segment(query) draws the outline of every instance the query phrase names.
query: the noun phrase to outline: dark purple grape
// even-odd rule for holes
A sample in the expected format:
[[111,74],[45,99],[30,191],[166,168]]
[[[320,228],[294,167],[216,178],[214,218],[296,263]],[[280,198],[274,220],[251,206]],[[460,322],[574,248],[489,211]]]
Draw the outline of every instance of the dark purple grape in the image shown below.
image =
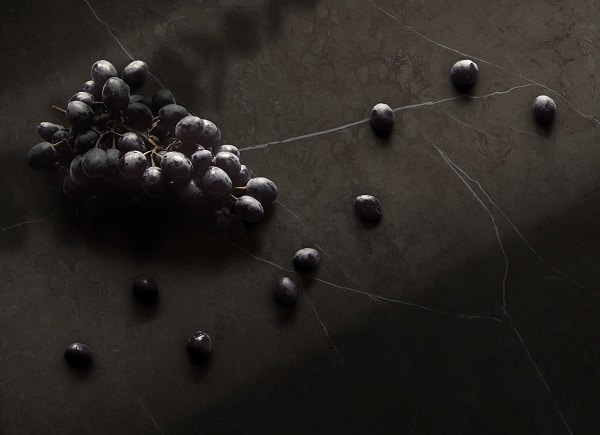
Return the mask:
[[556,105],[553,99],[545,95],[540,95],[534,100],[533,107],[533,113],[535,121],[541,124],[546,124],[550,123],[554,120],[556,112]]
[[245,221],[250,222],[255,222],[259,220],[263,216],[264,212],[263,208],[260,202],[256,199],[250,196],[245,195],[239,198],[238,198],[234,205],[234,210],[235,214]]
[[176,102],[174,95],[168,90],[164,89],[158,89],[154,94],[151,99],[151,107],[154,114],[157,114],[161,108],[167,105],[171,104],[175,104]]
[[32,147],[29,152],[27,156],[27,161],[29,166],[34,169],[39,170],[49,169],[51,167],[56,163],[57,159],[57,153],[54,147],[51,143],[47,142],[41,142]]
[[74,150],[76,154],[82,154],[94,147],[99,138],[99,136],[97,132],[93,130],[89,130],[79,134],[75,139],[74,144]]
[[135,133],[131,132],[127,132],[118,140],[117,147],[122,153],[126,153],[130,151],[136,151],[145,152],[146,148],[145,143],[142,137]]
[[200,118],[196,116],[189,115],[184,117],[178,121],[175,127],[175,137],[176,137],[183,142],[193,143],[197,143],[200,139],[204,130],[204,121]]
[[238,187],[243,187],[247,185],[248,181],[252,178],[252,174],[250,170],[247,166],[242,164],[239,173],[234,177],[232,179],[233,186]]
[[116,114],[126,111],[129,104],[130,92],[129,86],[121,79],[117,77],[111,77],[104,85],[102,91],[102,101],[111,113]]
[[186,180],[192,175],[192,162],[182,153],[175,151],[171,151],[166,153],[161,162],[161,167],[166,177],[170,179],[179,180]]
[[92,363],[92,353],[91,349],[87,345],[80,343],[73,343],[68,345],[64,353],[64,357],[67,363],[71,366],[80,368],[88,366]]
[[119,170],[122,176],[127,179],[132,179],[141,178],[148,165],[148,161],[142,152],[135,150],[126,152],[122,157],[120,161]]
[[69,198],[75,199],[81,197],[86,194],[88,190],[87,186],[76,183],[67,171],[67,175],[63,178],[62,189],[63,193]]
[[99,178],[104,176],[108,168],[108,159],[106,151],[100,148],[90,148],[84,155],[81,164],[82,169],[85,174],[86,175],[91,178]]
[[51,142],[54,144],[56,144],[64,140],[65,140],[69,141],[72,137],[71,132],[69,129],[62,129],[64,130],[59,130],[54,133],[52,137]]
[[241,240],[245,235],[245,225],[243,220],[239,216],[233,215],[231,217],[229,226],[226,233],[228,238],[235,241]]
[[476,63],[470,60],[460,60],[453,65],[450,71],[450,77],[455,86],[460,88],[464,88],[469,86],[476,82],[478,78],[478,67]]
[[281,305],[286,306],[290,306],[294,304],[297,299],[298,292],[295,284],[293,280],[287,277],[282,277],[276,284],[273,291],[273,297],[275,301]]
[[227,173],[220,168],[211,165],[205,172],[202,178],[202,187],[208,194],[218,198],[224,197],[231,193],[232,187],[232,183]]
[[152,166],[147,168],[144,172],[142,176],[142,186],[144,191],[148,196],[153,197],[158,197],[162,196],[165,192],[167,187],[166,180],[163,173],[162,169],[156,166]]
[[264,177],[256,177],[249,180],[246,186],[246,194],[255,198],[263,204],[263,205],[271,203],[275,201],[278,195],[278,191],[276,185],[270,180]]
[[83,131],[89,130],[94,124],[94,112],[91,107],[83,102],[79,101],[73,101],[67,104],[67,111],[66,115],[69,122],[76,130]]
[[241,169],[240,159],[234,154],[230,152],[218,152],[214,158],[212,163],[213,165],[222,169],[227,173],[230,178],[232,178],[238,175]]
[[96,84],[93,80],[89,80],[82,85],[81,90],[82,92],[86,92],[92,95],[93,95],[94,99],[97,101],[101,100],[102,94],[102,85],[100,85]]
[[98,86],[102,86],[111,78],[117,77],[118,75],[117,71],[113,65],[109,62],[105,60],[101,60],[94,63],[91,70],[91,75],[92,79]]
[[90,183],[90,179],[83,171],[81,163],[83,159],[83,155],[76,155],[73,159],[70,164],[69,171],[70,176],[75,183],[81,185],[86,185]]
[[373,196],[369,195],[361,195],[356,197],[354,201],[354,205],[355,211],[359,218],[365,221],[374,222],[380,220],[382,216],[381,205],[378,199]]
[[371,125],[375,132],[379,135],[386,135],[390,133],[394,126],[395,121],[395,117],[394,113],[392,109],[388,104],[380,103],[375,105],[372,109],[370,117],[370,121]]
[[223,145],[219,147],[218,147],[216,151],[217,155],[220,152],[229,152],[235,154],[238,158],[239,160],[240,156],[240,152],[239,150],[236,146],[230,145]]
[[207,149],[211,150],[215,147],[218,146],[221,139],[221,132],[219,128],[212,122],[210,120],[204,119],[204,125],[205,127],[199,142],[202,145]]
[[151,110],[147,106],[142,103],[130,102],[128,105],[127,110],[125,115],[127,119],[126,124],[131,128],[140,131],[145,131],[149,129],[152,124],[153,116]]
[[78,92],[72,96],[69,100],[69,102],[76,101],[80,101],[86,104],[92,108],[93,108],[93,104],[95,100],[93,95],[91,93],[80,91],[82,92]]
[[144,304],[150,304],[155,303],[158,298],[158,285],[154,279],[147,275],[143,274],[138,276],[134,279],[132,287],[134,296],[138,301]]
[[132,90],[136,90],[142,87],[145,83],[147,79],[148,75],[148,67],[146,63],[139,60],[135,60],[129,64],[124,68],[122,72],[121,77],[129,86]]
[[188,111],[182,106],[175,104],[169,104],[164,106],[158,111],[158,115],[160,118],[160,124],[162,124],[166,127],[169,132],[174,133],[176,125],[180,120],[188,115]]
[[37,127],[37,131],[41,138],[42,138],[46,141],[51,141],[53,136],[57,131],[64,130],[64,127],[60,125],[48,122],[41,122]]
[[183,184],[179,191],[180,199],[186,204],[190,206],[196,206],[201,204],[205,198],[205,195],[200,186],[199,180],[190,179]]
[[130,103],[141,103],[145,105],[149,108],[151,109],[152,107],[151,98],[137,94],[134,94],[130,96]]
[[182,144],[175,145],[174,150],[178,151],[184,154],[188,157],[191,158],[192,155],[196,152],[201,150],[205,150],[205,148],[201,145],[193,143],[182,143]]
[[199,174],[203,174],[211,165],[213,157],[212,153],[208,150],[204,149],[197,151],[191,155],[191,159],[193,166],[193,172]]
[[105,174],[105,178],[110,181],[115,182],[119,181],[120,177],[120,170],[119,172],[120,161],[122,154],[120,150],[116,148],[110,148],[106,150],[107,158],[107,168]]
[[207,360],[211,353],[212,349],[212,341],[209,335],[201,331],[197,331],[191,335],[187,343],[187,350],[192,360],[196,363],[201,363]]
[[160,139],[164,139],[168,137],[170,133],[166,126],[165,125],[158,122],[151,130],[152,135],[157,137]]
[[297,251],[294,256],[292,260],[295,269],[301,272],[308,272],[315,269],[318,265],[320,261],[320,255],[318,251],[312,248],[304,248]]

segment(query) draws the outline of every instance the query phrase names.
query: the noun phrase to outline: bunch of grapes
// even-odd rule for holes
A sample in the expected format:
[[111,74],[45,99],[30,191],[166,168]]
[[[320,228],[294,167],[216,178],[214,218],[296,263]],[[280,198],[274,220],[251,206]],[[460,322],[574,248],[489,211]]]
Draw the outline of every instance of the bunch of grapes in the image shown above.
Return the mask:
[[213,122],[193,115],[184,107],[176,103],[174,95],[166,89],[160,89],[150,97],[137,94],[148,78],[148,67],[145,62],[137,60],[126,66],[119,77],[116,68],[107,60],[100,60],[91,67],[91,80],[84,83],[79,91],[71,97],[65,109],[52,106],[65,114],[68,127],[48,122],[39,123],[37,130],[43,141],[32,147],[26,158],[31,168],[47,172],[49,182],[75,204],[76,215],[84,219],[94,219],[102,210],[115,205],[149,203],[170,207],[176,206],[184,208],[199,220],[209,232],[227,234],[236,239],[243,236],[246,222],[256,222],[264,215],[264,207],[277,199],[277,186],[265,177],[254,177],[252,171],[240,161],[240,151],[234,145],[221,145],[221,131]]

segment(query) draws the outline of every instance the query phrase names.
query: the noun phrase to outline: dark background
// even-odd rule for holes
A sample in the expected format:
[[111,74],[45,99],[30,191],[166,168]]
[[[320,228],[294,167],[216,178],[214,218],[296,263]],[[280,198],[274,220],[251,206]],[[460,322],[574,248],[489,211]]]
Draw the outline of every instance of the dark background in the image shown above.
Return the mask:
[[[0,119],[0,434],[269,433],[588,434],[600,433],[600,291],[596,283],[600,252],[597,113],[600,9],[593,1],[473,1],[203,1],[20,1],[1,2]],[[237,247],[160,221],[144,233],[126,226],[77,224],[62,211],[60,195],[48,188],[42,175],[27,168],[24,155],[39,140],[34,127],[41,121],[65,122],[49,105],[62,104],[88,79],[92,62],[107,58],[121,70],[130,60],[126,52],[148,63],[153,74],[195,114],[213,120],[223,130],[223,141],[243,148],[326,130],[367,118],[372,105],[382,101],[396,107],[438,101],[397,111],[395,129],[389,140],[378,139],[364,123],[317,136],[242,151],[242,162],[277,183],[281,200],[268,209],[267,216]],[[479,58],[480,78],[469,97],[440,102],[460,95],[449,83],[449,66],[464,57]],[[132,277],[145,271],[155,276],[161,287],[161,302],[155,311],[140,310],[131,298]],[[359,223],[352,213],[352,198],[365,192],[377,196],[385,206],[381,225],[370,227]],[[205,367],[192,366],[185,352],[186,337],[199,328],[214,337],[213,356]],[[77,340],[92,346],[96,361],[89,374],[70,371],[61,356],[66,345]],[[292,312],[281,311],[270,298],[274,281],[287,274],[304,288]],[[305,245],[321,250],[322,260],[314,279],[290,275],[292,254]],[[559,112],[552,128],[537,128],[531,116],[531,101],[542,93],[555,99]],[[503,313],[503,277],[508,264],[505,309]],[[144,92],[149,95],[160,85],[151,79]],[[454,173],[435,146],[457,165]],[[488,197],[458,167],[480,183]],[[493,226],[498,227],[505,258]]]

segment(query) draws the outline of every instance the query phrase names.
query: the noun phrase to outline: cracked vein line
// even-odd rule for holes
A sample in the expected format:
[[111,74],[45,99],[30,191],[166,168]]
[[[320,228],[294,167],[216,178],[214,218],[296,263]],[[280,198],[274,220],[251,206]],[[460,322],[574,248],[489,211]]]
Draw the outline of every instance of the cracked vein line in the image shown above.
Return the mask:
[[[498,91],[479,96],[463,95],[445,98],[440,100],[417,103],[391,109],[395,112],[398,112],[411,109],[429,106],[432,106],[461,99],[482,99],[500,95],[505,95],[515,90],[539,85],[531,83],[524,84],[512,87],[506,90]],[[238,149],[241,151],[246,151],[266,148],[272,145],[282,144],[315,137],[343,130],[347,128],[370,122],[370,118],[364,118],[364,119],[325,130],[319,131],[298,136],[291,137],[286,139],[255,145],[245,147]]]
[[165,434],[163,432],[153,417],[145,407],[142,402],[140,398],[141,397],[136,396],[143,410],[150,418],[157,430],[163,435]]
[[321,326],[324,332],[336,354],[341,364],[346,370],[349,375],[349,369],[343,359],[334,341],[329,333],[327,328],[318,313],[314,304],[304,289],[304,287],[300,279],[300,284],[303,294],[306,298],[314,313],[317,320]]
[[440,43],[430,38],[424,34],[405,24],[401,20],[377,5],[371,0],[369,0],[370,4],[406,29],[427,41],[442,48],[479,61],[507,72],[512,75],[522,78],[532,84],[538,85],[545,90],[555,94],[565,102],[576,112],[583,117],[591,120],[600,125],[600,120],[591,115],[587,115],[577,108],[565,97],[559,92],[520,73],[516,73],[507,68],[478,57],[465,53]]
[[495,141],[501,141],[501,139],[491,135],[490,134],[471,125],[464,122],[458,118],[457,118],[453,116],[448,112],[444,112],[444,114],[456,122],[463,125],[465,127],[476,131]]
[[513,326],[515,334],[521,343],[525,351],[528,358],[532,364],[536,371],[538,375],[551,397],[551,399],[565,427],[570,435],[574,435],[566,420],[561,411],[559,406],[554,397],[549,385],[545,379],[542,373],[529,350],[529,349],[522,337],[517,328]]
[[47,221],[53,217],[56,212],[57,211],[55,211],[45,218],[35,220],[31,220],[19,223],[6,227],[2,228],[1,232],[3,232],[16,228],[30,224],[42,223]]
[[585,290],[595,297],[600,298],[598,294],[584,286],[580,283],[567,275],[547,262],[523,235],[516,225],[513,222],[491,197],[483,187],[479,181],[473,178],[446,156],[446,157],[464,176],[477,185],[479,190],[483,193],[488,200],[509,224],[514,230],[519,237],[536,257],[539,261],[550,269],[581,289]]
[[[127,49],[124,45],[114,33],[113,30],[118,32],[118,30],[100,18],[89,2],[88,0],[83,0],[86,4],[98,22],[105,27],[108,32],[122,50],[132,61],[135,60],[134,56]],[[165,87],[158,78],[152,73],[148,70],[148,75],[154,79],[164,90]]]
[[[449,317],[458,318],[468,320],[489,320],[497,322],[505,326],[509,326],[505,321],[497,317],[472,314],[465,314],[440,310],[426,306],[397,299],[390,298],[345,286],[340,285],[309,275],[305,275],[316,281],[328,286],[369,297],[374,298],[378,300],[410,307],[443,315]],[[258,261],[269,265],[285,272],[294,274],[298,272],[283,267],[275,263],[257,256],[249,252],[240,246],[226,239],[226,242],[235,247],[250,257]]]
[[505,268],[502,283],[502,310],[504,315],[510,318],[510,315],[506,308],[506,285],[509,269],[509,260],[505,250],[497,223],[492,212],[477,194],[463,176],[460,175],[456,167],[457,165],[449,159],[443,151],[436,145],[433,142],[424,132],[419,129],[421,133],[440,155],[445,162],[471,193],[474,197],[484,209],[489,216],[501,251],[505,261]]

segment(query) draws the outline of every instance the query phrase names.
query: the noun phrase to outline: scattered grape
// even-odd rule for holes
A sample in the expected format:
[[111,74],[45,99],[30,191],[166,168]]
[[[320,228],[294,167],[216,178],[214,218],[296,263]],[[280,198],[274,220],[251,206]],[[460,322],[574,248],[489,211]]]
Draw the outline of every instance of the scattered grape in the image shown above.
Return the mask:
[[450,77],[455,86],[460,88],[464,88],[470,86],[477,81],[478,77],[478,67],[476,63],[470,60],[460,60],[453,65],[450,71]]
[[356,213],[362,220],[370,222],[374,222],[380,220],[382,216],[381,208],[381,204],[378,199],[370,195],[361,195],[356,197],[354,201],[354,206]]
[[134,296],[138,301],[144,304],[151,304],[155,302],[158,298],[158,286],[155,280],[151,277],[147,275],[143,274],[138,276],[134,279],[132,287]]
[[66,361],[70,366],[82,368],[88,366],[92,363],[92,353],[91,349],[87,345],[80,343],[73,343],[68,345],[64,353],[64,357]]
[[395,117],[394,113],[392,109],[389,105],[383,103],[379,103],[374,106],[371,112],[370,119],[371,125],[375,132],[380,135],[386,135],[390,133],[394,126],[395,121]]
[[534,118],[538,123],[542,124],[546,124],[551,123],[554,119],[556,112],[556,105],[553,99],[545,95],[540,95],[534,100],[533,107],[533,112]]
[[207,360],[210,355],[212,351],[212,341],[209,335],[201,331],[197,331],[191,335],[187,343],[187,349],[188,353],[193,361],[197,363],[201,363]]
[[304,248],[297,251],[294,256],[292,260],[293,265],[295,269],[303,273],[308,272],[316,268],[320,261],[320,255],[318,251],[312,248]]
[[297,299],[298,292],[295,284],[293,280],[288,277],[282,277],[276,284],[273,291],[273,296],[275,301],[280,304],[288,307],[294,304]]

